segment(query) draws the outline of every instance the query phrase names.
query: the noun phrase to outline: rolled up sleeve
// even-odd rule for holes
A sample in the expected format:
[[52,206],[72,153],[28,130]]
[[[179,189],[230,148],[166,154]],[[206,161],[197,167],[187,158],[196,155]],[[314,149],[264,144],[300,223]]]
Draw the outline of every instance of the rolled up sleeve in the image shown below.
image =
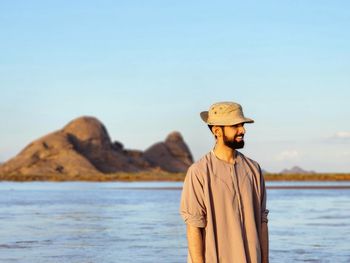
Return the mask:
[[261,173],[261,223],[268,223],[268,218],[269,210],[265,207],[267,207],[266,202],[267,204],[267,196],[266,192],[265,181],[263,176]]
[[261,222],[264,223],[268,223],[268,216],[269,210],[267,209],[263,210],[261,212]]
[[185,223],[200,228],[204,228],[206,225],[206,211],[205,207],[204,198],[203,181],[200,175],[198,169],[197,171],[192,165],[188,170],[183,186],[180,205],[180,213]]
[[263,192],[261,208],[261,221],[262,223],[266,223],[267,225],[268,221],[268,217],[269,211],[266,207],[266,189],[264,184],[263,188]]

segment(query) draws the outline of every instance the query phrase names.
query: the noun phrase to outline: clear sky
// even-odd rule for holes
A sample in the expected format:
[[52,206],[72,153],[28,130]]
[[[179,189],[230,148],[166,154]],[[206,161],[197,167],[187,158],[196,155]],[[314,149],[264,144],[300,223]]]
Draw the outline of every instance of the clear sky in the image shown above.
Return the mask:
[[126,148],[144,150],[155,142],[162,140],[173,130],[181,131],[196,160],[213,148],[213,139],[208,129],[199,117],[199,112],[208,109],[213,102],[230,100],[241,103],[246,116],[255,119],[256,123],[247,125],[246,146],[242,152],[260,163],[264,170],[275,172],[297,165],[305,169],[321,172],[350,172],[350,1],[324,0],[256,1],[152,1],[63,1],[15,1],[0,1],[0,89],[1,93],[0,114],[0,161],[5,161],[16,154],[31,141],[62,127],[71,120],[82,115],[95,116],[104,123],[112,139],[123,142]]

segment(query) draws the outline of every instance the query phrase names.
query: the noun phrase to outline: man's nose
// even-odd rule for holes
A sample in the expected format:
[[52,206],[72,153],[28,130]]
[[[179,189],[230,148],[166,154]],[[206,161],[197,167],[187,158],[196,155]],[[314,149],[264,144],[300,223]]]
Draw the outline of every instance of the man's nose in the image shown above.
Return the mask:
[[239,129],[239,134],[245,134],[246,132],[245,128],[243,127],[245,126],[240,126]]

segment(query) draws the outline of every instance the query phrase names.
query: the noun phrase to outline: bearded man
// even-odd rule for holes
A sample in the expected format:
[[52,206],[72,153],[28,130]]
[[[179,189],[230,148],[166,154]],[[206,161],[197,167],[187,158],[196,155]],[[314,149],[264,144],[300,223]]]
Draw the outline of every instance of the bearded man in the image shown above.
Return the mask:
[[220,102],[212,105],[208,111],[201,112],[200,116],[207,125],[215,137],[215,148],[189,167],[184,183],[181,198],[180,213],[187,226],[188,254],[188,263],[269,263],[268,242],[268,236],[266,200],[266,192],[264,179],[259,164],[236,150],[244,147],[245,123],[254,123],[252,119],[244,117],[241,105],[234,102]]

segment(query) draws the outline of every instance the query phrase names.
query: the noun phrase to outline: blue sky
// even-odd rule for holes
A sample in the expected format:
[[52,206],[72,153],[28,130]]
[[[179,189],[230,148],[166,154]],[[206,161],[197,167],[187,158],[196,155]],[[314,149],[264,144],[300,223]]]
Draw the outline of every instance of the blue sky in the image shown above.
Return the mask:
[[348,105],[350,96],[350,3],[346,1],[212,1],[179,1],[1,1],[0,6],[0,87],[1,94],[0,115],[0,161],[4,161],[16,154],[31,141],[49,132],[59,129],[72,119],[84,115],[96,116],[104,123],[112,139],[123,142],[126,148],[145,149],[155,142],[162,140],[173,130],[181,131],[196,160],[212,148],[214,139],[199,117],[199,112],[208,109],[211,104],[218,101],[235,101],[241,103],[247,116],[255,119],[256,123],[247,126],[245,154],[258,161],[265,170],[276,172],[294,165],[320,172],[350,172],[350,109]]

